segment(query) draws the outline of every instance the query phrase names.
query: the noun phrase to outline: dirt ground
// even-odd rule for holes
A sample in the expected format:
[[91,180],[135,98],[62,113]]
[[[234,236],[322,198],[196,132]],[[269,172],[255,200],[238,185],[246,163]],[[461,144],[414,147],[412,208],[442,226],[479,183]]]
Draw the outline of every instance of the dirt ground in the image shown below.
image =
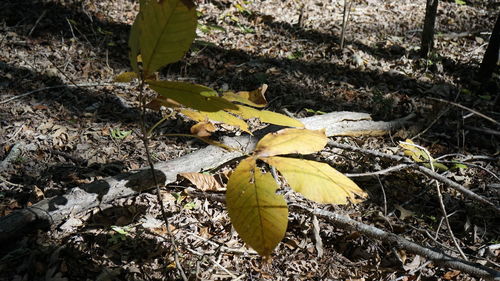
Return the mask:
[[[390,120],[415,113],[412,125],[383,137],[337,137],[335,141],[389,153],[398,153],[398,142],[409,137],[452,169],[439,173],[500,205],[500,101],[498,72],[490,82],[479,83],[473,79],[485,50],[499,7],[499,1],[441,1],[436,26],[435,50],[428,59],[419,59],[418,52],[426,1],[394,0],[353,0],[344,48],[340,49],[343,1],[315,0],[277,0],[257,1],[201,0],[198,7],[199,23],[196,41],[184,59],[163,69],[159,75],[165,79],[195,82],[220,90],[253,90],[266,83],[270,110],[302,117],[333,111],[369,112],[375,120]],[[127,41],[129,30],[138,9],[138,2],[130,0],[2,0],[0,4],[0,160],[6,159],[16,144],[22,144],[22,151],[7,169],[0,170],[0,216],[98,179],[147,166],[145,150],[139,137],[139,113],[135,85],[113,83],[113,76],[129,70]],[[113,208],[93,211],[75,219],[78,223],[21,237],[17,243],[0,246],[0,280],[180,280],[173,253],[178,252],[180,264],[191,280],[477,280],[469,275],[428,263],[425,258],[393,248],[382,242],[319,220],[319,240],[314,235],[313,217],[291,212],[286,236],[270,259],[264,260],[246,247],[232,228],[223,204],[187,196],[181,192],[190,184],[180,180],[177,184],[162,188],[162,196],[170,217],[170,228],[177,243],[173,246],[161,218],[154,191],[117,200]],[[460,257],[443,221],[433,180],[409,168],[377,177],[355,178],[356,183],[370,194],[370,199],[358,205],[323,207],[397,234],[418,243]],[[442,186],[445,205],[454,234],[469,260],[500,270],[500,249],[485,252],[486,247],[500,243],[500,221],[497,215],[452,189]],[[160,127],[150,143],[154,161],[167,161],[196,150],[206,145],[190,138],[162,136],[167,133],[188,133],[191,122],[174,115]],[[398,164],[368,155],[329,148],[317,155],[347,174],[376,171]],[[493,122],[463,108],[428,98],[437,98],[455,102],[492,118]],[[145,116],[149,127],[161,118],[160,113],[151,111]]]

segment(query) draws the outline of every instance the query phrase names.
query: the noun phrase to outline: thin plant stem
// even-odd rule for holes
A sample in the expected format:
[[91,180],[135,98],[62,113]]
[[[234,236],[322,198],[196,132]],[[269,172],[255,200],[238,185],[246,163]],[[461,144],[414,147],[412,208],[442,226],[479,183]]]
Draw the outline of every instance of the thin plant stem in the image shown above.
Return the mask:
[[139,88],[139,100],[141,108],[140,120],[140,124],[142,135],[141,137],[145,148],[148,164],[149,164],[156,190],[157,196],[157,200],[160,207],[162,216],[165,223],[167,232],[170,237],[173,248],[175,265],[184,281],[187,281],[188,279],[185,273],[179,260],[177,244],[169,226],[169,222],[161,196],[159,184],[155,171],[154,165],[152,160],[151,155],[149,148],[149,137],[148,132],[146,128],[145,122],[146,104],[146,99],[144,96],[144,89],[145,83],[143,78],[141,81]]

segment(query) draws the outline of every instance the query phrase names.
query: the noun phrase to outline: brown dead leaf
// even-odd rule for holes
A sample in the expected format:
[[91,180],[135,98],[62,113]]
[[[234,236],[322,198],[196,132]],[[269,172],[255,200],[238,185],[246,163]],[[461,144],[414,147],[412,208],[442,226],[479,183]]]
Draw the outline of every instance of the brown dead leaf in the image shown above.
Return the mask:
[[400,211],[400,219],[403,220],[410,217],[414,216],[414,214],[413,212],[406,209],[399,205],[395,205],[395,208]]
[[211,136],[212,133],[216,131],[216,128],[214,124],[210,122],[199,122],[191,127],[190,129],[191,133],[199,137],[207,137]]
[[57,138],[62,135],[62,134],[67,132],[67,128],[59,125],[57,125],[52,128],[53,129],[57,130],[53,133],[51,135],[52,138]]
[[458,276],[461,272],[458,270],[452,270],[454,271],[449,271],[445,273],[442,277],[443,279],[447,280],[451,280]]
[[4,216],[9,214],[15,210],[21,208],[21,206],[16,199],[10,199],[6,201],[8,202],[0,202],[0,216]]
[[106,127],[108,126],[104,127],[103,127],[101,131],[102,135],[105,136],[109,136],[110,134],[110,129],[111,131],[110,127]]
[[46,105],[42,105],[40,104],[39,105],[35,105],[31,108],[33,109],[36,110],[47,110],[49,109]]
[[44,193],[39,187],[35,185],[33,189],[33,191],[35,194],[37,200],[40,200],[44,198]]
[[187,179],[199,189],[203,191],[218,191],[223,190],[223,188],[213,176],[207,174],[197,173],[181,173],[180,175],[183,177]]
[[162,192],[161,194],[162,196],[162,200],[165,202],[177,201],[176,200],[176,198],[169,192]]
[[209,231],[208,227],[201,227],[199,230],[199,236],[207,239],[210,239],[212,236]]
[[264,107],[267,105],[267,101],[264,95],[268,87],[267,84],[264,84],[260,87],[252,91],[240,91],[236,93],[228,92],[222,94],[223,98],[224,98],[230,101],[234,101],[257,107]]

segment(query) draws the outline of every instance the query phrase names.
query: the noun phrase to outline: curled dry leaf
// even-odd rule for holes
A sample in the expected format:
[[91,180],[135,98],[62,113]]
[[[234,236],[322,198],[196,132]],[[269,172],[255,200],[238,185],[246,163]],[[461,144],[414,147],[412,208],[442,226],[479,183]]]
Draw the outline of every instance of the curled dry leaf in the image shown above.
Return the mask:
[[267,106],[267,101],[264,95],[268,87],[267,84],[263,84],[262,86],[255,90],[251,91],[241,91],[236,93],[232,92],[225,92],[221,94],[223,98],[229,101],[237,102],[251,106],[261,108]]
[[211,175],[199,173],[191,172],[193,173],[181,173],[180,175],[188,180],[193,184],[199,189],[203,191],[220,191],[224,190],[224,189],[216,179]]
[[195,135],[199,137],[208,137],[212,135],[212,133],[216,131],[216,127],[210,122],[201,122],[194,125],[190,128],[190,132]]

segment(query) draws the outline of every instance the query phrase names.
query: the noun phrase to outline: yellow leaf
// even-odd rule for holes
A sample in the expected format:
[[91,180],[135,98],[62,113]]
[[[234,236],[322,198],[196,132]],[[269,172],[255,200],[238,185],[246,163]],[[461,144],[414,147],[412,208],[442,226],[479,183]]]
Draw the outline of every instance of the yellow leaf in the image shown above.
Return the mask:
[[208,120],[225,123],[226,124],[237,127],[241,130],[251,134],[248,127],[247,123],[240,119],[228,113],[223,111],[209,112],[202,112],[186,109],[179,111],[191,119],[196,121],[201,122]]
[[435,161],[433,157],[429,155],[426,151],[415,146],[413,141],[409,139],[406,139],[405,142],[400,142],[399,144],[404,150],[404,155],[411,157],[415,162],[420,163],[424,162],[424,164],[422,164],[428,168],[431,168],[430,162],[432,162],[432,165],[437,169],[443,171],[447,171],[448,167],[447,166],[436,161]]
[[195,37],[197,22],[195,8],[186,6],[185,1],[175,0],[165,0],[161,1],[153,0],[140,0],[140,11],[134,22],[129,42],[129,46],[131,50],[130,57],[133,69],[137,72],[137,56],[141,54],[145,76],[153,73],[161,67],[167,64],[179,61],[189,48]]
[[226,198],[227,210],[232,223],[234,227],[244,242],[245,242],[263,256],[269,256],[273,250],[283,238],[286,231],[288,219],[288,210],[286,202],[282,196],[275,193],[278,187],[272,176],[268,173],[264,174],[256,165],[256,160],[252,156],[240,162],[240,163],[231,176],[227,185]]
[[193,120],[199,122],[203,122],[208,120],[208,117],[200,112],[198,111],[187,109],[181,109],[179,112],[184,115]]
[[353,203],[357,203],[361,201],[356,198],[356,195],[362,198],[366,198],[367,194],[362,190],[351,180],[327,164],[314,161],[299,159],[280,157],[269,157],[260,159],[274,167],[281,173],[293,190],[300,193],[306,198],[319,203],[340,204],[344,204],[348,203],[348,199]]
[[169,98],[190,108],[202,111],[212,112],[227,109],[236,109],[235,105],[221,98],[217,97],[217,93],[211,88],[200,85],[174,81],[165,81],[147,80],[148,85],[155,91],[164,97]]
[[400,142],[400,146],[404,149],[404,153],[406,156],[410,156],[415,162],[418,162],[429,161],[429,158],[426,152],[421,149],[415,146],[413,141],[409,139],[406,139],[405,142]]
[[237,102],[248,105],[260,108],[267,106],[267,101],[265,98],[264,94],[268,88],[267,84],[263,84],[262,86],[255,90],[249,92],[247,91],[241,91],[236,93],[230,92],[226,92],[222,93],[222,97],[228,101]]
[[130,82],[134,79],[137,78],[137,73],[133,72],[123,72],[118,75],[114,77],[114,81],[117,82],[121,82],[125,83]]
[[299,121],[282,114],[277,113],[270,111],[264,110],[260,110],[245,106],[241,105],[236,105],[237,109],[225,109],[232,113],[240,116],[244,119],[258,118],[263,122],[282,126],[297,127],[304,127],[304,125]]
[[246,132],[250,134],[252,134],[250,131],[248,126],[246,122],[226,112],[222,111],[219,111],[215,112],[201,112],[204,114],[211,120],[220,122],[233,126],[237,127],[241,130]]
[[190,130],[191,133],[199,137],[207,137],[211,136],[212,133],[216,131],[216,127],[212,123],[208,122],[199,122],[191,127]]
[[215,191],[222,190],[222,187],[218,181],[211,175],[199,173],[191,172],[193,173],[181,173],[180,175],[185,178],[187,179],[199,189],[203,191]]
[[257,143],[255,151],[256,156],[261,157],[265,157],[283,154],[299,153],[300,154],[310,154],[319,151],[324,148],[328,140],[325,133],[325,130],[315,130],[299,129],[287,128],[274,133],[267,134]]

